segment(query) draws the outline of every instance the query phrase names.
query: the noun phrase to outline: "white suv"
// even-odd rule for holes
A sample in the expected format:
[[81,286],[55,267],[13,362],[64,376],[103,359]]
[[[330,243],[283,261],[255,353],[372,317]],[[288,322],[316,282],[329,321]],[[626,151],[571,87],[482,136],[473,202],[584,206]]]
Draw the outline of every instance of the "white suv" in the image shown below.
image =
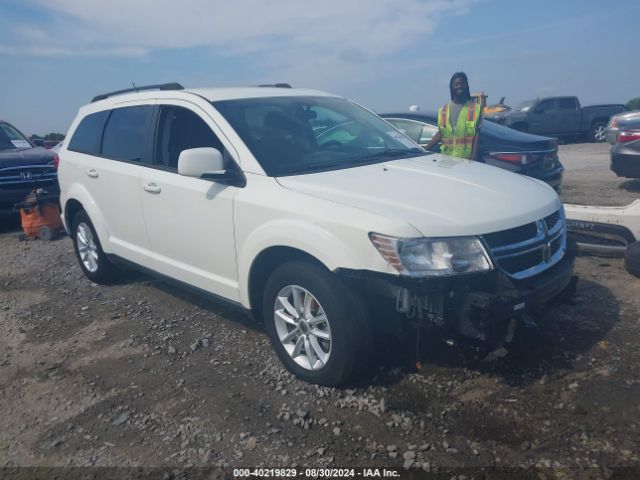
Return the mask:
[[409,323],[433,323],[476,340],[495,341],[520,313],[541,307],[572,285],[573,257],[567,253],[564,211],[554,190],[542,182],[478,163],[426,152],[375,114],[344,98],[317,91],[276,87],[184,90],[179,84],[165,84],[101,95],[80,110],[61,149],[59,172],[64,223],[72,238],[82,271],[94,282],[105,282],[112,278],[114,261],[131,264],[229,302],[262,321],[283,364],[301,379],[324,385],[343,384],[372,362],[374,333],[397,333]]

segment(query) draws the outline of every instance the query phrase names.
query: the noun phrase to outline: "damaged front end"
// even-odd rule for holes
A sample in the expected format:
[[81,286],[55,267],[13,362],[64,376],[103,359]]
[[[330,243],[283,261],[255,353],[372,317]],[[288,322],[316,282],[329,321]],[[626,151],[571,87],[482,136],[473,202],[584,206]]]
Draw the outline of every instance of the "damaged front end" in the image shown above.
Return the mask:
[[[461,251],[457,262],[471,272],[430,275],[389,275],[370,272],[340,270],[341,274],[358,283],[361,290],[366,292],[369,301],[376,292],[380,304],[370,301],[376,328],[386,332],[400,334],[405,322],[390,321],[394,314],[399,314],[415,326],[436,325],[443,328],[445,337],[452,339],[456,337],[497,346],[511,339],[519,320],[537,315],[551,300],[574,296],[577,278],[573,276],[574,255],[567,245],[567,233],[564,213],[562,208],[553,214],[527,225],[477,237],[490,268],[482,268],[483,263],[475,257],[475,248],[460,248],[454,253],[448,252],[449,263],[455,270],[456,252]],[[396,261],[390,253],[392,245],[388,242],[380,247],[390,262]]]

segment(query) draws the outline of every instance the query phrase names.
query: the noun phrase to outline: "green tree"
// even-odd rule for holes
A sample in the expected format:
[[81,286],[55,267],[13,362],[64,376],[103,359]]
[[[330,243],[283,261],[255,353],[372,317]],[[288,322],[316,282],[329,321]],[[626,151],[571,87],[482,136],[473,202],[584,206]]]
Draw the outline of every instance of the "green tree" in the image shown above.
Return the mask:
[[632,110],[640,110],[640,97],[636,97],[628,101],[626,105],[627,109]]
[[44,136],[44,140],[56,141],[60,141],[64,140],[65,136],[64,134],[60,133],[49,133]]

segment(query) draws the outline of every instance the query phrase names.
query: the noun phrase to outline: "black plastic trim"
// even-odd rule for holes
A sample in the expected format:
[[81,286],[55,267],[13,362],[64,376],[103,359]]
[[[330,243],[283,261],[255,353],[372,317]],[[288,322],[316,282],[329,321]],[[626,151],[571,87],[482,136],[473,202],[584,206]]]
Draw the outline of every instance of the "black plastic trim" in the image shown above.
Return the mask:
[[156,278],[166,283],[174,285],[179,288],[209,299],[253,318],[251,310],[244,307],[241,303],[233,301],[221,296],[200,288],[181,281],[163,274],[147,267],[145,267],[114,254],[105,254],[110,261],[139,271],[143,273]]
[[180,84],[176,82],[171,83],[159,84],[129,88],[98,95],[92,99],[91,103],[98,101],[103,100],[110,97],[127,93],[136,92],[144,90],[184,90],[184,87]]

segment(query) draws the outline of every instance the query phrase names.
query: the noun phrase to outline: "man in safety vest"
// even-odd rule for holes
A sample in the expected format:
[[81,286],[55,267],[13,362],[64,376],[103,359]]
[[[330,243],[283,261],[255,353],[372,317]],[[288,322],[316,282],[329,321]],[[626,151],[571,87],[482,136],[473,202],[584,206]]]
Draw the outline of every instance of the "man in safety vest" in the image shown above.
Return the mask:
[[429,150],[439,142],[442,142],[441,153],[461,158],[476,160],[479,135],[478,136],[481,114],[481,106],[471,99],[467,76],[462,72],[457,72],[452,76],[449,84],[451,98],[451,102],[441,107],[438,111],[438,131],[427,145],[425,149]]

